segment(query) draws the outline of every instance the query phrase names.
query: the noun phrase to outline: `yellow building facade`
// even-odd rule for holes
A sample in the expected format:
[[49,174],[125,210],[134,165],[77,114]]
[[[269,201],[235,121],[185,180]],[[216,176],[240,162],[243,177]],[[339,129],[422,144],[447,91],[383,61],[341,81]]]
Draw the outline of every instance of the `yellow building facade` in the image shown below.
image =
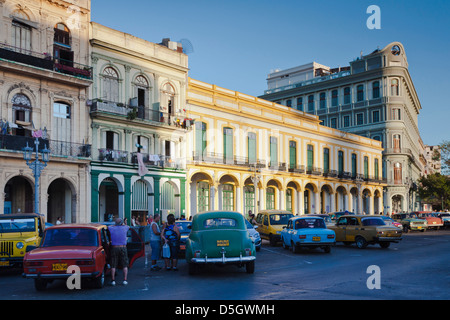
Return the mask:
[[189,78],[187,93],[187,113],[194,123],[186,138],[187,157],[186,212],[187,216],[210,210],[234,210],[246,215],[265,209],[289,210],[295,214],[326,213],[346,210],[361,213],[371,214],[383,212],[383,203],[382,156],[381,142],[322,126],[317,116],[306,113],[252,96]]

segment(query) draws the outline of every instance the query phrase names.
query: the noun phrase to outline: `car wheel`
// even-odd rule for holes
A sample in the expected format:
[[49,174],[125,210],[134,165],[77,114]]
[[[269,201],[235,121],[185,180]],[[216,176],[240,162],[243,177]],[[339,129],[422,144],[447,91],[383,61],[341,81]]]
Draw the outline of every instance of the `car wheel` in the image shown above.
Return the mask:
[[42,291],[46,289],[47,287],[47,282],[48,284],[47,280],[41,279],[35,279],[34,284],[35,282],[35,289],[38,291]]
[[389,247],[390,246],[390,242],[381,242],[380,245],[381,248],[385,249]]
[[105,267],[101,275],[98,277],[94,279],[94,288],[101,289],[104,287],[105,281],[106,267]]
[[198,266],[194,263],[189,263],[188,266],[188,271],[189,275],[194,275],[198,273]]
[[325,253],[330,253],[331,251],[331,246],[325,246],[323,249]]
[[246,263],[246,272],[249,274],[253,274],[255,269],[255,261],[251,261]]
[[404,225],[403,228],[403,233],[408,233],[409,231],[409,229],[407,225]]
[[295,245],[294,242],[291,242],[291,249],[293,253],[298,253],[300,250],[300,248]]
[[287,249],[285,250],[289,249],[289,248],[288,244],[287,246],[283,238],[280,240],[282,241],[282,245],[283,249]]
[[356,241],[356,246],[361,249],[362,249],[366,248],[368,244],[366,240],[362,237],[360,236],[355,239]]

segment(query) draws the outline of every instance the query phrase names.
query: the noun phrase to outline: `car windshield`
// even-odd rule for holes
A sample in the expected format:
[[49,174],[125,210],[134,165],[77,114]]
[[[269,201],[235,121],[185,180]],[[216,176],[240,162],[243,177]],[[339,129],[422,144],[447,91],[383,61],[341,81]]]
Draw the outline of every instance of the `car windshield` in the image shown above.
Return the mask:
[[439,215],[441,215],[441,217],[446,217],[450,216],[450,213],[444,213]]
[[43,242],[42,247],[63,246],[98,246],[98,242],[97,231],[92,229],[72,228],[61,228],[59,229],[48,229],[44,238]]
[[187,228],[191,225],[191,223],[190,221],[186,221],[180,222],[182,221],[177,221],[176,224],[181,234],[186,234],[190,233],[191,229]]
[[31,232],[35,231],[35,219],[31,218],[20,218],[18,219],[12,218],[8,219],[0,219],[0,233],[4,233],[25,232]]
[[208,229],[211,228],[231,227],[235,227],[237,223],[238,222],[234,219],[230,218],[213,218],[209,219],[206,219],[203,223],[204,228]]
[[363,226],[377,226],[386,225],[382,218],[362,218],[361,221]]
[[299,219],[295,221],[295,229],[314,228],[326,228],[325,224],[323,219],[313,218],[309,218],[307,219]]
[[270,224],[273,225],[285,225],[287,224],[289,219],[293,217],[293,214],[271,214],[270,217]]

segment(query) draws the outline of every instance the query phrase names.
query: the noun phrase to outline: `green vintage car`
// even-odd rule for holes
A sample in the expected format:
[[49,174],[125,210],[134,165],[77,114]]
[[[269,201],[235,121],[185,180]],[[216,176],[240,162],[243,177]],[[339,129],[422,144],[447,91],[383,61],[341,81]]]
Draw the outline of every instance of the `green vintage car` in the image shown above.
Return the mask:
[[399,213],[397,214],[393,214],[392,217],[394,220],[401,223],[403,228],[403,232],[406,233],[410,231],[414,231],[416,230],[424,232],[427,228],[427,221],[424,219],[419,219],[416,214],[412,213]]
[[202,265],[211,264],[223,265],[228,264],[233,264],[241,267],[245,266],[247,273],[254,273],[256,254],[255,245],[247,230],[243,215],[237,212],[223,211],[213,211],[195,215],[192,222],[190,235],[186,242],[186,251],[185,255],[189,268],[189,274],[195,274]]

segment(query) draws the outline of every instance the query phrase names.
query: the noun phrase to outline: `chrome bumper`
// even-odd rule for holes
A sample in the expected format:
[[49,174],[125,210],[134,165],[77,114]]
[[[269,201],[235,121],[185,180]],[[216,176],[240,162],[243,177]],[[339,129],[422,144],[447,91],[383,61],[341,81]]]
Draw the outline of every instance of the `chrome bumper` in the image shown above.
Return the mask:
[[239,263],[250,262],[256,260],[256,256],[247,256],[243,257],[242,254],[238,257],[225,257],[224,253],[221,258],[208,258],[207,255],[203,258],[192,258],[191,261],[193,263],[205,264],[210,263],[220,263],[224,264],[229,263]]

